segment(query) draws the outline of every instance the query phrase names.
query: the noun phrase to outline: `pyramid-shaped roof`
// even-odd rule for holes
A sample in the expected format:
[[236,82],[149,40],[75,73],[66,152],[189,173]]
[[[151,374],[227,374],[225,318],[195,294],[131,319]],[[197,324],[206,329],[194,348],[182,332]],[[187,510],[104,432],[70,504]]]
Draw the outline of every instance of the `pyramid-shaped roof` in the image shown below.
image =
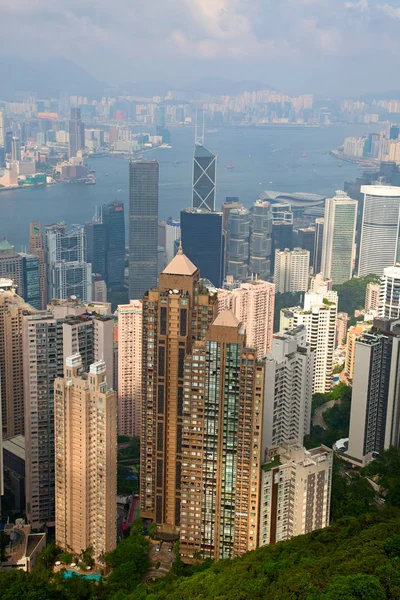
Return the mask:
[[239,326],[240,322],[231,310],[225,309],[217,316],[213,323],[214,326],[219,326],[232,327],[236,328]]
[[0,244],[0,250],[13,250],[13,246],[8,242],[7,238],[4,237],[1,241]]
[[182,247],[180,246],[176,255],[163,271],[162,273],[172,275],[183,275],[190,276],[194,274],[197,270],[197,268],[183,252]]

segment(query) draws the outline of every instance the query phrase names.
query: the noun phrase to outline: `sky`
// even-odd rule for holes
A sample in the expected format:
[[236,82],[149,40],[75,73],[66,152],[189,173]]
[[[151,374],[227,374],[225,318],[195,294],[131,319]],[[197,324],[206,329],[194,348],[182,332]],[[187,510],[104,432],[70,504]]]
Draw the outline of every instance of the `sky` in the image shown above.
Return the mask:
[[0,55],[17,55],[34,59],[62,57],[79,64],[97,78],[112,85],[144,80],[160,80],[176,86],[208,77],[221,77],[234,80],[256,80],[288,93],[308,93],[346,95],[356,95],[368,92],[381,92],[400,88],[400,0],[103,0],[10,0],[3,2],[0,21]]

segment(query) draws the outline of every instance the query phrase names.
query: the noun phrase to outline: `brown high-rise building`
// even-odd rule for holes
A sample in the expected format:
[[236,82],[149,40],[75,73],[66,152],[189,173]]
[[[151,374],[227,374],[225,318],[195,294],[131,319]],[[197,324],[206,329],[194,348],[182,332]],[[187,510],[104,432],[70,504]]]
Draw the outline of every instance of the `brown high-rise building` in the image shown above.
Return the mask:
[[189,561],[197,556],[217,560],[237,556],[257,547],[259,531],[259,510],[260,468],[262,459],[261,436],[264,387],[264,362],[256,358],[256,350],[246,348],[244,329],[231,311],[225,309],[218,316],[207,332],[205,340],[194,343],[192,352],[185,361],[182,443],[180,546],[182,557]]
[[78,353],[66,359],[64,378],[57,378],[54,383],[55,407],[55,460],[56,543],[62,549],[77,554],[92,546],[94,559],[97,563],[102,554],[113,550],[116,546],[117,516],[116,510],[117,480],[117,409],[116,394],[108,387],[105,362],[101,360],[91,365],[89,373],[82,373],[82,359]]
[[217,298],[204,287],[199,270],[182,252],[182,248],[160,275],[158,288],[150,290],[143,297],[142,394],[141,444],[141,511],[143,517],[152,519],[166,532],[175,532],[180,525],[181,497],[182,444],[184,401],[184,359],[192,350],[193,343],[204,338],[210,325],[217,315]]
[[29,314],[36,311],[17,294],[13,282],[9,279],[0,278],[0,391],[3,437],[7,438],[24,433],[24,389],[23,366],[22,325],[24,314]]
[[29,241],[29,253],[38,257],[39,261],[39,275],[40,297],[40,307],[43,311],[46,308],[47,294],[46,259],[42,233],[42,227],[40,222],[30,222]]

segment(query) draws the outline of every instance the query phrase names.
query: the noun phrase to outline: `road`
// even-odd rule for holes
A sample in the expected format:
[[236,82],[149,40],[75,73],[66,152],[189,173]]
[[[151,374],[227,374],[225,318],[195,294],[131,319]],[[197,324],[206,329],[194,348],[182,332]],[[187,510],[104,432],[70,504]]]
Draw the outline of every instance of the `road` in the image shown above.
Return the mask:
[[318,426],[325,430],[327,429],[327,427],[324,421],[323,414],[328,410],[334,406],[335,404],[340,403],[340,399],[336,399],[338,400],[331,400],[322,405],[316,409],[313,418],[313,426]]

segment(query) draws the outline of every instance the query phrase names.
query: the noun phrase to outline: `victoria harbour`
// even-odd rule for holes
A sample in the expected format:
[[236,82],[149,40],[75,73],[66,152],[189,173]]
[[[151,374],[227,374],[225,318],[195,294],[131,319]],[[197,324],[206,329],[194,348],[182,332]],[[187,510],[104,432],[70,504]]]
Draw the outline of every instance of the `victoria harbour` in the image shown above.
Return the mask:
[[[339,146],[347,135],[362,135],[373,130],[370,125],[356,126],[349,125],[317,128],[270,127],[222,127],[206,134],[205,143],[210,150],[218,154],[217,179],[217,208],[227,196],[237,196],[245,206],[249,206],[263,191],[268,189],[292,192],[306,192],[329,195],[337,189],[342,189],[344,181],[354,180],[361,172],[354,163],[344,162],[340,168],[337,161],[328,154],[331,149]],[[56,184],[0,192],[0,236],[5,236],[17,248],[25,245],[30,221],[41,221],[45,225],[65,220],[68,224],[82,223],[92,218],[98,206],[113,200],[123,200],[128,209],[128,162],[126,158],[111,155],[89,159],[89,165],[96,173],[97,184],[93,186],[66,184]],[[145,152],[144,158],[157,160],[160,165],[160,197],[159,214],[161,220],[170,217],[178,218],[181,209],[191,205],[192,163],[194,132],[192,126],[171,129],[171,148],[152,149]],[[234,168],[226,169],[231,163]]]

